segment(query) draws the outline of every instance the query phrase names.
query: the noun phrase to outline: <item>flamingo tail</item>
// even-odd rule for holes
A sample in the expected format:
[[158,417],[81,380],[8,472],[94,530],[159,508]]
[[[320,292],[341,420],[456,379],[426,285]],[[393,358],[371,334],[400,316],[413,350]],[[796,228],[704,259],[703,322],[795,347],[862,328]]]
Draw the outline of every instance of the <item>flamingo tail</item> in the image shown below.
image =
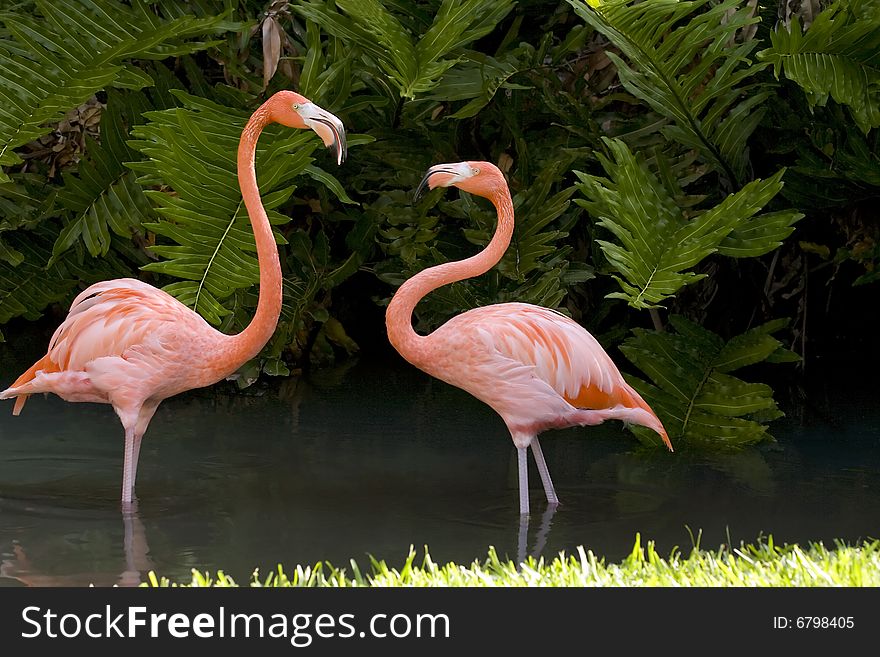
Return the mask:
[[7,399],[15,397],[16,399],[13,409],[13,415],[19,415],[27,400],[29,394],[18,392],[18,389],[34,380],[40,371],[52,372],[59,371],[57,364],[50,360],[48,354],[35,363],[27,370],[15,380],[11,386],[0,393],[0,399]]

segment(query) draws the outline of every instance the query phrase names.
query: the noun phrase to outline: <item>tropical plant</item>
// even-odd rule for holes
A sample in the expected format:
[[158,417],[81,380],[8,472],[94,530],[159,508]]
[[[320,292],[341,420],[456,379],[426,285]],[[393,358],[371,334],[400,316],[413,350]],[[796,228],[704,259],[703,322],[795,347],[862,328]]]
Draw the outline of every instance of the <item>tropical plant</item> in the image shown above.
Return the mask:
[[[0,206],[4,211],[0,223],[0,257],[9,268],[0,283],[0,323],[20,315],[34,320],[48,304],[63,299],[78,283],[131,273],[119,255],[135,264],[143,263],[145,255],[131,239],[141,221],[150,214],[149,206],[122,162],[132,154],[125,144],[127,127],[138,120],[144,99],[135,94],[112,93],[116,89],[134,90],[153,85],[157,80],[147,66],[133,64],[133,60],[163,59],[203,50],[218,42],[200,39],[238,27],[224,14],[199,18],[178,11],[171,17],[142,0],[127,5],[113,0],[75,0],[62,6],[41,0],[0,10],[0,144]],[[97,121],[104,106],[93,94],[111,90],[111,101],[102,144],[97,139]],[[78,124],[77,131],[67,134],[60,128],[82,114],[89,115],[88,124]],[[78,164],[84,149],[90,151],[75,174],[69,167]],[[48,257],[45,252],[45,239],[55,244]],[[82,244],[92,256],[101,256],[103,263],[82,253]],[[110,232],[129,239],[114,239],[112,252]],[[44,279],[34,287],[18,281],[35,281]],[[64,169],[60,181],[56,181],[58,167]],[[45,157],[50,166],[39,166]]]
[[739,31],[759,21],[750,7],[742,6],[741,0],[730,0],[707,6],[709,0],[645,0],[639,3],[628,0],[568,0],[579,16],[606,37],[627,58],[628,63],[609,49],[607,54],[617,68],[621,84],[631,93],[670,122],[660,129],[667,138],[699,152],[704,161],[718,171],[728,188],[735,189],[743,184],[749,173],[747,141],[763,116],[761,105],[772,92],[764,85],[748,79],[767,65],[753,62],[748,58],[758,43],[751,39],[737,40]]
[[[242,328],[256,302],[245,293],[260,280],[253,233],[242,200],[236,173],[236,153],[240,136],[250,112],[239,108],[255,100],[228,87],[216,91],[229,105],[175,90],[171,92],[182,106],[145,113],[146,123],[135,127],[131,146],[147,158],[128,165],[140,174],[137,182],[148,188],[145,193],[156,205],[160,220],[143,225],[152,233],[169,241],[152,245],[149,250],[163,259],[144,265],[141,269],[173,277],[174,281],[163,288],[217,326],[228,316],[224,329]],[[333,191],[343,202],[353,203],[334,176],[314,164],[311,155],[320,143],[310,133],[287,130],[280,126],[269,126],[258,144],[256,158],[261,195],[270,223],[281,228],[291,222],[291,217],[279,211],[297,189],[292,179],[303,174]],[[275,337],[290,340],[303,310],[307,311],[321,288],[336,286],[358,267],[363,249],[355,248],[343,262],[331,263],[326,235],[316,229],[315,241],[299,227],[286,235],[276,232],[276,239],[281,246],[290,242],[290,271],[285,277],[285,319],[294,323]],[[270,368],[273,373],[285,373],[278,348]],[[348,145],[355,146],[365,140],[352,136]]]
[[800,86],[813,106],[824,106],[829,98],[849,108],[856,123],[863,133],[880,126],[880,4],[875,0],[838,0],[814,17],[808,29],[804,32],[797,17],[793,17],[789,25],[779,25],[770,35],[772,47],[758,52],[758,58],[772,65],[777,79],[782,74]]
[[[671,176],[664,176],[665,185],[649,169],[643,159],[632,154],[623,141],[604,138],[604,142],[613,159],[598,156],[609,177],[608,179],[576,172],[581,182],[578,186],[585,198],[575,200],[616,237],[619,243],[603,240],[598,241],[609,262],[619,275],[613,275],[623,291],[609,294],[608,298],[621,298],[635,309],[654,308],[685,285],[698,281],[707,275],[689,270],[712,253],[736,257],[756,257],[775,249],[794,229],[792,224],[804,215],[791,210],[756,215],[781,190],[783,169],[769,179],[751,182],[710,209],[694,211],[691,199],[685,198]],[[669,166],[660,155],[656,161],[668,172]]]
[[[482,199],[433,193],[414,203],[411,194],[428,165],[474,158],[494,161],[506,172],[517,209],[512,245],[499,266],[479,278],[444,287],[420,303],[416,318],[425,330],[470,307],[503,301],[526,301],[567,311],[612,347],[648,318],[661,326],[658,305],[725,332],[718,340],[780,315],[796,317],[787,339],[806,334],[806,275],[826,277],[813,291],[839,280],[868,284],[878,278],[880,234],[869,210],[880,195],[876,65],[876,0],[838,0],[819,13],[820,2],[787,3],[776,28],[774,13],[749,0],[552,0],[522,3],[486,0],[131,0],[74,0],[63,7],[47,0],[0,1],[0,321],[38,317],[49,305],[66,303],[83,285],[100,278],[137,275],[165,288],[226,331],[235,331],[249,320],[257,299],[254,245],[235,180],[234,154],[239,130],[248,114],[275,90],[292,87],[340,116],[349,130],[352,155],[343,167],[325,170],[314,137],[269,129],[261,141],[256,167],[282,256],[285,298],[278,331],[263,353],[241,371],[240,385],[357,348],[346,335],[351,315],[388,300],[395,286],[422,268],[472,254],[494,231],[495,213]],[[694,341],[701,350],[680,376],[701,380],[718,349],[717,340]],[[357,327],[373,340],[384,341],[381,324]],[[660,345],[682,334],[674,324],[668,336],[650,337]],[[752,290],[752,303],[729,303]]]
[[127,275],[128,269],[116,255],[111,253],[105,259],[92,259],[74,250],[69,251],[59,258],[53,258],[52,249],[55,233],[49,229],[39,227],[34,230],[12,232],[6,244],[6,250],[14,254],[12,265],[7,258],[0,260],[0,326],[18,315],[31,320],[39,318],[43,309],[50,304],[65,299],[79,283],[90,284],[101,280]]
[[[773,397],[773,390],[766,384],[746,382],[732,375],[733,371],[761,362],[785,362],[797,360],[797,356],[783,346],[772,334],[784,328],[788,320],[775,320],[749,330],[726,341],[719,336],[680,316],[674,315],[668,319],[673,331],[655,331],[639,329],[619,347],[626,357],[649,376],[650,383],[636,377],[626,378],[657,412],[675,445],[678,440],[691,444],[741,446],[769,439],[766,423],[783,415]],[[642,442],[653,444],[660,442],[656,435],[632,426],[633,431]]]
[[357,47],[365,57],[376,62],[401,97],[411,99],[428,92],[438,85],[441,77],[457,63],[456,52],[464,46],[488,34],[510,12],[514,0],[443,0],[433,17],[425,11],[396,11],[377,0],[309,0],[294,6],[296,12],[319,25],[328,33]]
[[[167,19],[156,13],[148,1],[134,0],[130,6],[114,0],[72,0],[61,5],[44,0],[35,0],[35,12],[17,11],[0,13],[0,19],[8,35],[0,41],[0,97],[3,101],[3,110],[0,114],[0,166],[16,165],[22,162],[15,149],[48,132],[53,121],[58,122],[68,110],[81,104],[97,91],[111,86],[138,90],[153,83],[144,70],[129,63],[134,59],[161,59],[193,52],[211,46],[214,42],[191,39],[220,32],[236,27],[223,15],[200,19],[190,15]],[[9,176],[0,170],[0,183],[9,181]]]
[[135,174],[123,164],[136,159],[139,155],[127,144],[129,127],[143,120],[142,113],[152,108],[146,96],[138,92],[125,93],[111,90],[103,117],[100,143],[86,138],[85,155],[75,172],[66,170],[63,175],[63,182],[57,202],[73,217],[61,231],[55,242],[50,266],[80,238],[92,257],[105,257],[111,248],[112,234],[122,239],[116,241],[116,250],[130,254],[134,263],[143,264],[146,260],[144,254],[129,247],[134,236],[144,243],[142,224],[153,218],[153,211],[141,188],[135,181]]

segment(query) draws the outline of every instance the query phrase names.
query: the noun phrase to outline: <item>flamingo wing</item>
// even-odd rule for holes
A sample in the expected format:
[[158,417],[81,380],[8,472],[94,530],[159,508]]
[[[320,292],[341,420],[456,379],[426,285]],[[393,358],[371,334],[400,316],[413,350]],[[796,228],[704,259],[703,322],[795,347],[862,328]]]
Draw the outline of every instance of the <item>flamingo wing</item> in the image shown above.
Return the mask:
[[47,356],[62,370],[81,370],[88,363],[98,358],[110,356],[124,356],[129,349],[145,342],[170,322],[179,322],[182,315],[193,315],[192,311],[165,292],[135,279],[119,279],[93,284],[77,296],[71,306],[68,316],[55,332],[50,342]]
[[[553,310],[528,304],[506,303],[477,308],[451,319],[442,329],[447,336],[453,333],[478,335],[480,343],[488,349],[494,370],[504,391],[485,393],[487,387],[485,379],[478,387],[467,385],[467,389],[494,406],[505,415],[521,416],[528,413],[545,416],[555,413],[561,416],[565,414],[547,394],[553,394],[567,408],[590,410],[617,409],[620,419],[628,419],[655,429],[668,444],[666,433],[652,409],[625,380],[612,360],[595,338],[575,321]],[[499,403],[494,397],[508,397]],[[526,377],[534,383],[528,386]]]
[[614,363],[594,337],[573,320],[553,310],[528,304],[506,303],[477,308],[450,321],[469,325],[481,332],[491,348],[501,355],[523,365],[533,367],[533,375],[547,383],[557,393],[574,406],[584,408],[602,408],[629,400],[622,389],[628,386]]
[[[142,346],[181,329],[181,320],[205,322],[200,317],[167,293],[135,279],[117,279],[92,285],[74,299],[66,319],[57,329],[51,338],[47,354],[26,371],[10,386],[11,390],[32,382],[39,373],[83,372],[89,364],[102,358],[113,357],[125,358],[133,356]],[[28,394],[19,394],[13,412],[18,415],[26,400]]]

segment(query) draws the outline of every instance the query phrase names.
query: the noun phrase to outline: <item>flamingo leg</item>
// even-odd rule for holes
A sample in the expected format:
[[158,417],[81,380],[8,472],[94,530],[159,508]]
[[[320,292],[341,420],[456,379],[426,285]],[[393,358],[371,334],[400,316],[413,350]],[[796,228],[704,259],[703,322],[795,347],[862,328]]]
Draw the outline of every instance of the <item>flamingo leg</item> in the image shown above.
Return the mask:
[[159,405],[159,401],[147,400],[142,406],[138,413],[137,423],[135,427],[135,434],[136,440],[133,453],[132,472],[132,478],[131,485],[133,490],[136,483],[137,472],[139,456],[142,438],[146,431],[150,421]]
[[547,466],[537,436],[531,442],[531,447],[543,485],[547,499],[548,505],[555,507],[559,504],[558,498],[550,476],[549,470]]
[[121,498],[123,510],[131,509],[134,493],[140,449],[143,436],[151,419],[159,405],[159,401],[150,399],[133,408],[115,407],[125,429],[125,443],[122,490]]
[[142,435],[138,435],[135,427],[125,427],[125,443],[123,473],[122,489],[121,496],[122,505],[124,510],[132,508],[132,504],[138,457]]
[[528,469],[527,454],[526,448],[517,448],[518,456],[519,493],[520,503],[520,515],[529,515]]

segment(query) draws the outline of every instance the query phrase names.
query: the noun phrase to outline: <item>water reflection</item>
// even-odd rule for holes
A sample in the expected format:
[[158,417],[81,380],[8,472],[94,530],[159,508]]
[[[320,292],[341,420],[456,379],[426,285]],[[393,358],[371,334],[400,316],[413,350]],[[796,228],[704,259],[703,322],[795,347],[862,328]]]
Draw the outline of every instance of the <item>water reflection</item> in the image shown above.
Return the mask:
[[523,563],[528,555],[537,559],[543,554],[551,527],[552,521],[558,507],[556,504],[546,504],[546,508],[541,515],[540,526],[537,531],[533,550],[528,551],[528,542],[531,519],[531,515],[521,515],[520,517],[516,559],[518,563]]
[[[155,566],[150,558],[146,530],[135,505],[125,512],[114,512],[118,523],[121,519],[122,536],[110,528],[105,528],[110,514],[97,513],[102,529],[92,529],[80,534],[55,535],[54,540],[29,536],[28,532],[22,532],[19,538],[12,539],[11,550],[0,553],[0,586],[75,586],[88,584],[129,587],[138,586]],[[55,572],[56,568],[64,565],[53,563],[53,551],[57,549],[67,552],[70,548],[87,553],[96,568],[82,572]],[[41,516],[46,512],[29,506],[22,510]],[[112,554],[117,546],[122,548],[119,554]],[[105,549],[97,551],[102,545]]]
[[[22,416],[13,419],[7,405],[0,408],[0,584],[137,584],[152,569],[175,579],[189,579],[191,569],[224,571],[245,582],[253,570],[326,560],[345,566],[352,557],[364,565],[369,554],[399,566],[410,548],[428,545],[435,561],[483,559],[491,545],[504,557],[551,556],[582,544],[614,561],[629,553],[636,533],[656,541],[661,552],[692,545],[689,530],[702,531],[703,547],[772,533],[777,541],[856,539],[880,535],[880,417],[872,390],[842,387],[845,377],[829,380],[831,413],[824,406],[773,425],[779,442],[740,452],[642,450],[619,424],[547,433],[542,446],[562,503],[556,511],[545,508],[536,471],[532,471],[534,509],[527,526],[521,525],[517,503],[516,455],[502,422],[489,409],[461,391],[439,383],[397,360],[382,362],[352,361],[345,367],[250,390],[247,394],[225,394],[222,385],[167,400],[160,408],[144,441],[139,469],[137,513],[120,515],[117,499],[122,453],[118,422],[108,406],[66,403],[54,397],[31,399]],[[18,367],[3,360],[0,385],[12,379]]]

